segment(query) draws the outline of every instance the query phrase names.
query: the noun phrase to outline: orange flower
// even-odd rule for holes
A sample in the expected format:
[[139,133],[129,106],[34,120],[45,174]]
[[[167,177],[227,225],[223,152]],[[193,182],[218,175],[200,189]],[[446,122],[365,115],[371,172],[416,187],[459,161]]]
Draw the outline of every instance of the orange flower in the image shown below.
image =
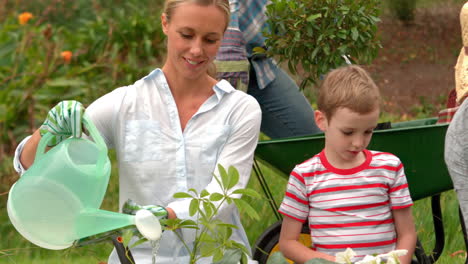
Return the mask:
[[18,17],[19,22],[22,26],[23,25],[27,24],[30,19],[34,17],[33,16],[30,12],[25,12],[21,13]]
[[66,63],[70,63],[71,59],[72,59],[72,55],[73,55],[71,51],[62,51],[60,55]]

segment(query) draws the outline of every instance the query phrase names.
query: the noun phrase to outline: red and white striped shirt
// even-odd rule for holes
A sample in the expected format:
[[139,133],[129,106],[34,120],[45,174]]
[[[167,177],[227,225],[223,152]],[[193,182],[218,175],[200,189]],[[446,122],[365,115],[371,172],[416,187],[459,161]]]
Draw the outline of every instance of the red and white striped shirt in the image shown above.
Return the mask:
[[357,261],[367,255],[386,253],[395,249],[396,241],[396,234],[392,214],[392,210],[409,207],[413,204],[409,191],[403,166],[399,158],[392,154],[383,152],[364,150],[366,157],[365,162],[357,167],[349,169],[339,169],[332,166],[328,161],[323,151],[310,159],[296,166],[290,175],[286,193],[278,212],[304,223],[308,218],[313,244],[312,249],[332,255],[344,251],[349,247],[358,254],[353,261]]

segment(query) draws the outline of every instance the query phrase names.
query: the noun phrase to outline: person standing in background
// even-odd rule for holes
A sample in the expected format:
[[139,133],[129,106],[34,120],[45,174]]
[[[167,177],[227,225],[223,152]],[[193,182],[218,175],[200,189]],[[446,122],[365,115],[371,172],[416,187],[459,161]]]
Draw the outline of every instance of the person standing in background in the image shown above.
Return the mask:
[[261,32],[267,28],[266,6],[271,2],[268,0],[229,0],[231,8],[231,21],[221,45],[215,61],[218,71],[218,78],[230,81],[233,86],[250,94],[258,101],[262,110],[262,116],[261,131],[271,138],[280,138],[316,134],[321,132],[314,122],[314,110],[293,79],[270,58],[263,54],[255,54],[253,50],[256,46],[265,48],[265,38]]
[[456,192],[464,222],[465,227],[468,226],[468,100],[466,99],[468,96],[468,9],[468,3],[464,3],[460,13],[460,18],[463,46],[460,51],[455,68],[455,78],[456,106],[452,108],[447,109],[453,116],[446,133],[445,144],[444,158]]

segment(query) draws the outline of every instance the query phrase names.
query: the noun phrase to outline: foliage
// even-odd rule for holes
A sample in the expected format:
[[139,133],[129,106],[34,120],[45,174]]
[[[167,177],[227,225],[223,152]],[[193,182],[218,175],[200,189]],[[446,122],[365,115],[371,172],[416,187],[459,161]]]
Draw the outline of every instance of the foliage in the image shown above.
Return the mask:
[[[219,176],[214,175],[223,193],[210,193],[205,189],[199,193],[194,189],[189,189],[188,193],[182,192],[174,194],[174,198],[191,199],[189,213],[191,217],[195,217],[195,220],[179,219],[167,220],[167,229],[174,231],[180,228],[189,228],[195,230],[195,240],[192,246],[187,245],[178,232],[175,232],[190,254],[190,263],[196,263],[199,258],[206,257],[213,257],[213,262],[226,263],[235,263],[239,261],[242,263],[247,263],[247,257],[250,253],[245,246],[230,239],[232,233],[232,229],[237,227],[233,225],[225,223],[216,218],[222,207],[225,208],[230,205],[234,205],[245,212],[251,217],[258,220],[260,217],[256,212],[248,203],[241,199],[241,195],[245,195],[260,198],[259,194],[255,191],[251,189],[234,189],[239,180],[239,174],[236,168],[230,166],[227,172],[223,166],[219,164],[218,167]],[[233,262],[233,258],[238,258]]]
[[[414,106],[410,108],[411,113],[415,116],[415,119],[421,119],[427,116],[429,116],[433,113],[437,111],[437,107],[429,102],[428,101],[427,97],[423,96],[419,96],[419,104]],[[445,97],[440,97],[439,101],[442,106],[444,101],[446,101]]]
[[[256,211],[252,208],[250,204],[241,199],[242,194],[259,199],[260,195],[252,189],[235,188],[239,180],[239,173],[235,167],[231,166],[226,170],[222,165],[218,164],[219,176],[213,175],[219,185],[222,192],[218,192],[210,193],[205,189],[200,192],[192,188],[187,192],[181,192],[174,194],[174,198],[190,200],[189,213],[191,219],[174,219],[160,220],[164,227],[165,232],[172,231],[180,240],[186,249],[190,254],[190,263],[195,264],[200,258],[212,257],[214,263],[247,263],[247,257],[251,252],[243,245],[235,241],[230,239],[233,231],[237,226],[223,222],[217,217],[221,210],[231,210],[233,206],[237,206],[238,209],[244,211],[247,215],[254,219],[259,220],[260,218]],[[183,238],[179,232],[180,229],[193,229],[195,233],[193,243],[188,243]],[[130,240],[131,234],[124,236],[125,246]],[[132,247],[147,240],[145,239],[140,239]],[[231,206],[231,208],[225,208]]]
[[272,0],[271,4],[267,6],[267,10],[269,29],[265,33],[267,50],[258,47],[253,50],[258,53],[265,53],[269,56],[278,57],[279,62],[287,61],[289,69],[292,73],[296,74],[301,66],[304,73],[304,77],[301,87],[305,87],[308,82],[316,82],[320,76],[326,73],[331,69],[339,67],[345,63],[344,55],[348,56],[353,62],[361,64],[369,63],[375,58],[380,47],[380,43],[376,36],[379,12],[380,0],[319,0],[315,1],[305,0],[292,1],[284,0]]
[[39,121],[44,119],[48,110],[59,101],[69,99],[81,101],[85,105],[106,93],[119,86],[130,84],[148,73],[161,61],[165,51],[163,37],[159,19],[162,2],[132,0],[119,3],[120,8],[101,8],[101,2],[97,0],[85,0],[77,1],[51,0],[49,1],[24,1],[23,6],[28,12],[18,13],[11,10],[1,19],[0,32],[0,159],[13,152],[19,139],[30,133],[40,125]]
[[397,18],[404,23],[408,25],[414,21],[414,16],[416,5],[416,1],[418,0],[391,0],[389,1],[388,2],[389,6],[392,12],[395,16]]

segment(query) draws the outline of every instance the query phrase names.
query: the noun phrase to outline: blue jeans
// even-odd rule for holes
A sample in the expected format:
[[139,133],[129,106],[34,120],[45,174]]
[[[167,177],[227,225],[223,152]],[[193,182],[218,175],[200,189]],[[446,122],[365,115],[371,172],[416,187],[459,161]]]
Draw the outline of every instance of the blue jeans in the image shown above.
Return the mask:
[[311,106],[294,81],[280,68],[276,68],[276,76],[275,80],[263,89],[259,89],[256,76],[253,67],[250,67],[249,82],[247,93],[255,97],[261,106],[262,116],[261,131],[272,139],[307,135],[321,133],[314,120],[314,110]]

